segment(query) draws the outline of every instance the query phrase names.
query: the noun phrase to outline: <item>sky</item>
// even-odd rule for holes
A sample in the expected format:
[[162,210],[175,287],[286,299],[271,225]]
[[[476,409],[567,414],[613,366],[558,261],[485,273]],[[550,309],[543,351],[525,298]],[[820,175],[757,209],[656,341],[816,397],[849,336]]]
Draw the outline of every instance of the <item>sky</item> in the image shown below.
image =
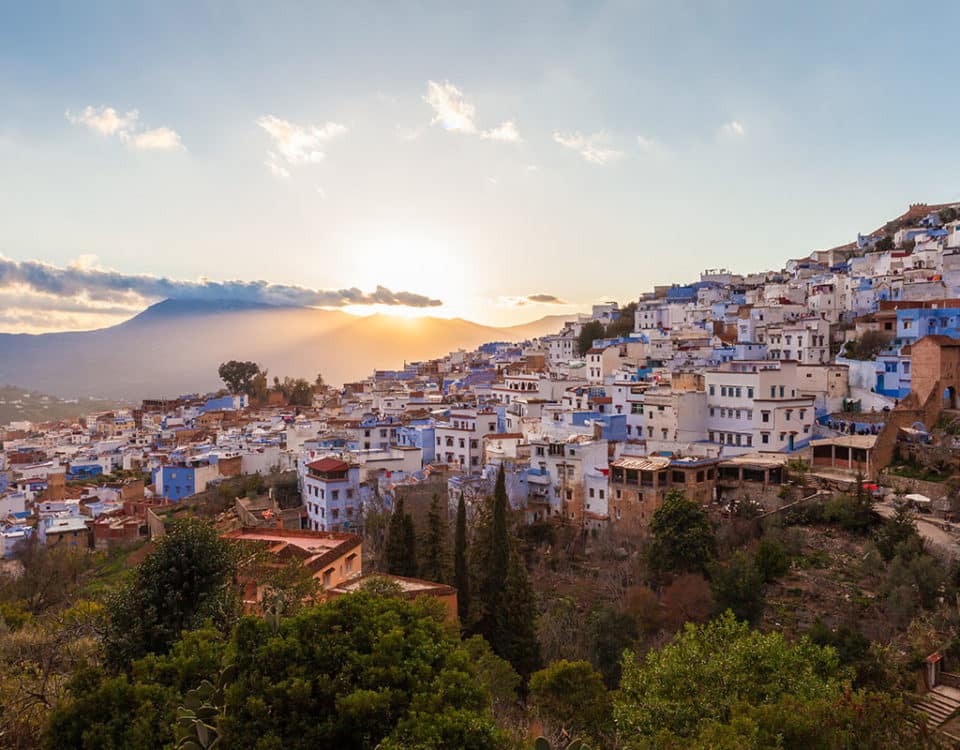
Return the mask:
[[949,85],[956,57],[938,29],[960,28],[960,3],[932,4],[919,14],[900,2],[815,2],[435,2],[37,2],[0,4],[0,330],[29,332],[89,328],[116,323],[164,296],[220,297],[470,319],[499,326],[583,309],[603,300],[630,301],[657,284],[695,280],[706,267],[746,272],[780,268],[787,259],[849,241],[918,202],[960,200],[956,122],[960,121],[960,99]]

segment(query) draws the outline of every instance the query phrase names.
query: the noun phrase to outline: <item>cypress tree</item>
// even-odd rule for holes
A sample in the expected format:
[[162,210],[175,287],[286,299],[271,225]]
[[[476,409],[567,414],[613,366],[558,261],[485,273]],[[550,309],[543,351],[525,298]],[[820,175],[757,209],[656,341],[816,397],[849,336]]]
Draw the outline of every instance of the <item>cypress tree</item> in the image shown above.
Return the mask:
[[507,524],[507,501],[504,470],[502,464],[498,473],[494,492],[488,533],[483,535],[485,553],[480,557],[481,567],[479,571],[479,592],[482,608],[477,627],[478,632],[484,636],[498,654],[496,640],[499,634],[504,604],[504,585],[509,571],[510,553],[510,541]]
[[462,624],[466,623],[469,616],[470,604],[470,582],[467,561],[466,514],[465,501],[462,491],[458,503],[456,519],[454,554],[454,585],[457,589],[458,597],[458,615]]
[[409,576],[416,575],[415,542],[412,518],[405,512],[403,498],[399,497],[397,501],[388,526],[388,533],[385,548],[385,571],[394,575]]
[[408,513],[404,513],[403,518],[403,570],[396,574],[409,577],[415,577],[418,573],[418,569],[416,557],[416,533],[412,515]]
[[422,576],[430,581],[441,582],[446,580],[447,576],[446,572],[447,568],[446,533],[447,519],[438,494],[433,494],[427,520],[427,531],[425,539],[425,548],[422,555]]
[[501,643],[500,655],[511,663],[520,675],[527,679],[535,671],[541,667],[541,656],[536,627],[537,609],[534,595],[522,556],[514,549],[511,554],[509,570],[504,586],[504,595],[501,631],[498,637]]

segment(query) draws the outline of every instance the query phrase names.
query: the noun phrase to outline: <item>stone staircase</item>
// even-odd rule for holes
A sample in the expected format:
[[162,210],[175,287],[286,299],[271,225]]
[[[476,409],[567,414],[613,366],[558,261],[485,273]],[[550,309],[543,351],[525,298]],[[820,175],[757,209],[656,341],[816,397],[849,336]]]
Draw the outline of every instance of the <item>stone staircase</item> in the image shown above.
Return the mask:
[[914,709],[924,713],[927,718],[927,726],[932,730],[936,730],[945,723],[960,710],[960,689],[955,688],[944,685],[937,685],[924,695],[919,702],[913,705]]

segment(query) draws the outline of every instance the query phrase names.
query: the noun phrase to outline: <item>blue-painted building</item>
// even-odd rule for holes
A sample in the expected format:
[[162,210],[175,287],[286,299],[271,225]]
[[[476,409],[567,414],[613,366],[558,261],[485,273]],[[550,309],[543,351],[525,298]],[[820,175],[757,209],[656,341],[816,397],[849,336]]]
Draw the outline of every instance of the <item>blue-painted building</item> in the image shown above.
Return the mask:
[[399,447],[414,447],[422,449],[422,460],[424,465],[431,463],[435,460],[436,455],[435,436],[435,421],[430,419],[412,420],[408,425],[397,428],[396,440]]
[[97,462],[91,462],[89,463],[71,463],[66,473],[66,480],[68,481],[92,479],[103,474],[103,466]]

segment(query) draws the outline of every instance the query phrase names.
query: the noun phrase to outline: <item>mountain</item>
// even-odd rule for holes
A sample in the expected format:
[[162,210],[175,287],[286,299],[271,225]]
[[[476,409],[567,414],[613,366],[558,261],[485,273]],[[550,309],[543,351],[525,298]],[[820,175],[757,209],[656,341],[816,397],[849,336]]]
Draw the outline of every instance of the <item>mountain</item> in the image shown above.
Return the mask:
[[221,362],[232,359],[255,360],[272,375],[314,378],[321,371],[329,384],[364,378],[374,369],[400,368],[404,362],[436,357],[459,348],[472,349],[487,341],[520,341],[558,331],[565,318],[553,315],[527,324],[505,328],[489,327],[461,319],[407,318],[384,315],[356,316],[335,310],[274,306],[227,301],[165,300],[117,326],[90,331],[42,334],[0,334],[0,383],[14,384],[68,397],[100,397],[129,400],[216,389],[221,386],[216,370]]
[[64,400],[38,392],[34,392],[14,386],[0,386],[0,424],[7,424],[17,421],[44,422],[76,419],[91,413],[115,408],[119,405],[114,401],[91,399],[79,399]]

